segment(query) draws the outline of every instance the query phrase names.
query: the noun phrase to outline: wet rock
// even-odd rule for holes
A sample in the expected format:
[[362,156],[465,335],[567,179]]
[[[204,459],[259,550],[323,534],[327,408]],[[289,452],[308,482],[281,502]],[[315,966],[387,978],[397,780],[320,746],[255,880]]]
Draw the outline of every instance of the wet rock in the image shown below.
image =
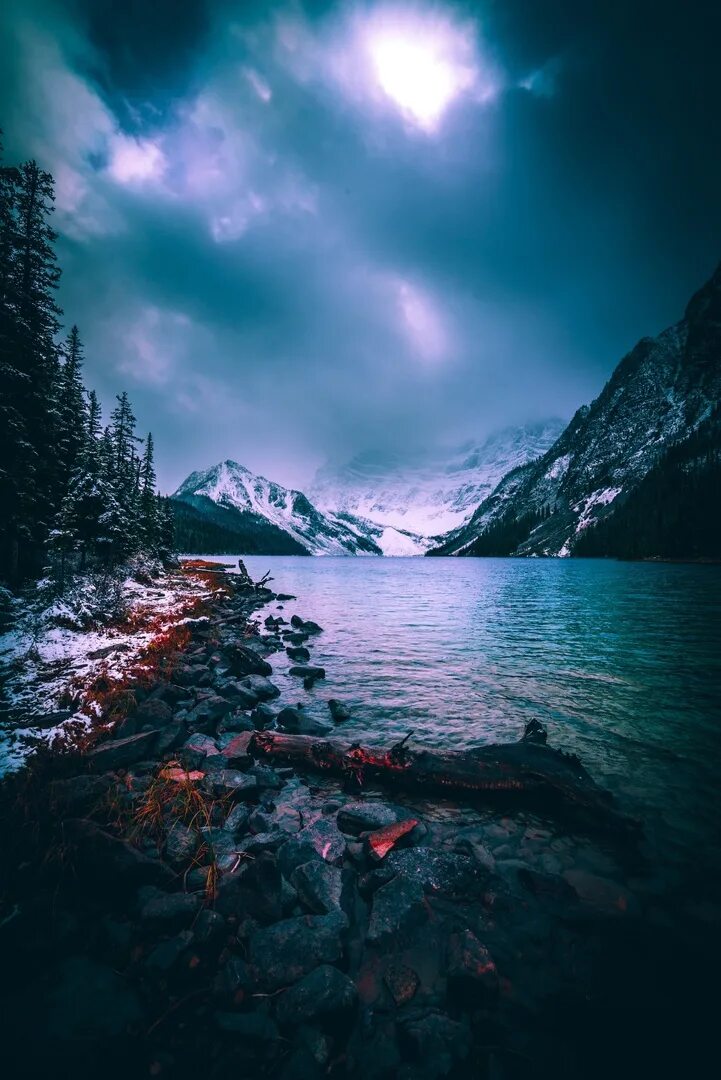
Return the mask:
[[609,916],[637,915],[639,911],[638,900],[630,891],[614,881],[577,869],[564,871],[563,878],[575,891],[581,901],[602,915]]
[[409,1020],[401,1024],[399,1030],[402,1046],[406,1054],[412,1061],[420,1064],[422,1068],[421,1074],[424,1080],[435,1080],[449,1075],[457,1066],[468,1058],[471,1046],[471,1037],[468,1028],[464,1025],[439,1012],[431,1012]]
[[284,1026],[303,1024],[336,1025],[346,1019],[356,1008],[358,996],[354,982],[336,968],[327,964],[322,964],[303,978],[279,997],[276,1004],[276,1015],[280,1023]]
[[[227,737],[232,735],[255,730],[255,726],[250,716],[244,712],[236,709],[220,721],[216,730],[218,736]],[[219,745],[222,745],[219,738]]]
[[233,768],[243,768],[249,766],[252,760],[249,751],[254,732],[251,725],[251,730],[238,733],[227,733],[217,740],[223,755],[227,759],[229,766]]
[[257,730],[264,730],[274,724],[278,711],[277,709],[267,703],[259,703],[254,710],[250,718],[254,728]]
[[225,665],[229,672],[234,676],[241,677],[251,675],[269,676],[273,672],[270,664],[259,656],[256,651],[237,644],[224,647],[223,654]]
[[234,704],[226,698],[219,695],[212,694],[202,699],[188,712],[187,721],[190,727],[202,727],[213,726],[234,709]]
[[87,758],[90,769],[94,772],[104,772],[126,767],[140,761],[150,753],[156,738],[156,731],[141,732],[121,739],[107,741],[100,744],[88,753]]
[[165,856],[170,865],[177,869],[184,867],[189,863],[195,854],[199,841],[198,833],[179,820],[175,820],[170,825],[166,834],[164,849]]
[[305,679],[307,678],[315,680],[324,679],[326,675],[324,667],[306,664],[301,664],[290,667],[289,672],[290,675]]
[[73,844],[75,869],[85,883],[99,891],[113,895],[136,888],[143,884],[150,884],[171,886],[174,879],[173,871],[164,863],[141,852],[126,840],[113,836],[92,822],[84,819],[69,819],[64,826],[65,836]]
[[420,981],[417,973],[407,965],[397,963],[390,966],[383,977],[396,1005],[401,1006],[406,1004],[414,997]]
[[462,829],[457,836],[455,846],[457,851],[471,855],[479,864],[482,868],[491,874],[495,869],[495,858],[484,843],[485,833],[483,829],[470,827]]
[[423,889],[417,881],[399,875],[377,890],[373,898],[373,904],[366,939],[372,944],[378,945],[391,940],[397,935],[405,933],[419,925],[425,920],[426,914]]
[[322,736],[328,734],[332,729],[308,716],[301,710],[293,707],[286,707],[280,711],[276,719],[277,726],[288,733],[316,736]]
[[461,932],[453,933],[449,938],[447,975],[451,988],[457,992],[462,1001],[468,1000],[470,995],[479,996],[488,1002],[496,999],[499,989],[499,981],[496,967],[489,951],[469,929]]
[[261,991],[272,991],[296,982],[320,964],[331,964],[340,959],[343,949],[343,938],[348,925],[347,917],[343,913],[335,912],[325,915],[311,915],[287,919],[252,934],[249,941],[249,954],[250,964]]
[[310,634],[305,632],[297,631],[299,632],[289,632],[285,631],[283,635],[285,640],[290,642],[295,646],[302,646],[307,641]]
[[258,701],[258,695],[253,691],[236,680],[226,680],[218,685],[219,694],[231,702],[232,702],[234,709],[253,709],[256,705]]
[[346,704],[336,699],[328,699],[328,705],[332,720],[337,724],[349,720],[351,716],[351,710]]
[[207,791],[217,797],[228,797],[233,800],[252,800],[258,797],[258,786],[256,778],[238,770],[228,769],[223,769],[218,772],[207,775],[202,782]]
[[279,593],[275,595],[278,602],[284,602],[291,601],[297,598],[291,594]]
[[341,908],[341,899],[343,891],[343,877],[341,869],[321,860],[314,859],[297,867],[291,875],[291,881],[303,906],[314,914],[325,914]]
[[140,911],[140,920],[147,928],[172,933],[188,927],[200,909],[201,901],[197,894],[175,893],[159,893],[147,900],[143,905]]
[[289,839],[279,848],[277,853],[278,863],[283,876],[291,882],[294,871],[301,865],[312,860],[320,861],[321,857],[312,843],[307,839],[300,839],[299,833]]
[[310,661],[310,652],[306,647],[300,646],[290,646],[286,648],[286,652],[290,659],[298,663],[304,663]]
[[411,813],[386,803],[369,801],[357,801],[345,804],[339,811],[337,817],[338,826],[343,832],[353,835],[358,835],[363,832],[377,830],[412,816]]
[[280,790],[283,786],[283,781],[275,769],[270,766],[262,764],[256,764],[250,768],[249,773],[255,777],[259,790]]
[[257,698],[262,701],[269,700],[280,696],[280,691],[276,685],[267,678],[261,675],[254,674],[248,676],[242,680],[242,685],[256,694]]
[[467,898],[481,893],[488,877],[475,860],[466,856],[425,847],[391,852],[386,858],[385,867],[390,871],[404,876],[420,884],[427,893],[434,893],[450,897]]
[[276,851],[285,841],[285,835],[279,832],[262,832],[253,834],[248,836],[238,844],[238,850],[248,855],[254,856],[266,851]]
[[576,903],[578,898],[575,889],[561,876],[538,871],[524,866],[517,870],[517,877],[520,883],[530,892],[542,900],[550,901],[555,903],[560,902],[565,905]]
[[56,973],[57,981],[49,997],[47,1027],[51,1035],[62,1040],[93,1040],[120,1036],[142,1020],[142,1011],[139,999],[127,980],[111,968],[97,963],[86,956],[73,956],[63,962]]
[[180,664],[173,669],[173,678],[174,682],[184,688],[197,686],[204,682],[210,682],[210,676],[208,668],[200,665]]

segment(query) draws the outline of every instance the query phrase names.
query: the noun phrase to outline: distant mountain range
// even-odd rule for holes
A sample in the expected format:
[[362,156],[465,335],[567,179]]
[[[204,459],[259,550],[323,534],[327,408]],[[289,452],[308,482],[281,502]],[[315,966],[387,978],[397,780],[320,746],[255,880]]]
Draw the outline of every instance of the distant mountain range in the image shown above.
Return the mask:
[[272,554],[353,555],[508,555],[547,556],[592,555],[714,557],[721,555],[721,530],[712,524],[719,519],[721,464],[721,267],[691,300],[682,319],[655,338],[643,338],[619,364],[595,402],[579,409],[567,426],[558,420],[500,430],[481,443],[403,457],[364,453],[343,466],[327,465],[316,474],[307,495],[278,485],[229,460],[189,476],[174,495],[178,541],[183,550]]
[[257,552],[267,554],[360,555],[421,555],[440,541],[448,530],[468,520],[479,503],[511,468],[527,463],[544,451],[564,427],[560,420],[550,420],[543,423],[502,430],[480,444],[469,443],[446,452],[400,458],[367,453],[340,467],[327,466],[318,472],[310,489],[310,497],[256,475],[230,459],[204,471],[192,473],[174,494],[178,540],[184,550]]

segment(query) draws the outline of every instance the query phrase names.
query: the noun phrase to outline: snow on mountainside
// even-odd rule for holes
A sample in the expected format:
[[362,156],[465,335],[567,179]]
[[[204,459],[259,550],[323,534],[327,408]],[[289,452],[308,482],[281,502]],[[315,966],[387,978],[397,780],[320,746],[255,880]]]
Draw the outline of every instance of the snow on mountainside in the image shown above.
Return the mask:
[[570,555],[579,536],[590,525],[608,515],[627,498],[671,444],[686,437],[698,427],[721,399],[721,265],[707,284],[689,302],[683,319],[655,338],[643,338],[619,364],[598,398],[591,405],[580,408],[564,432],[539,460],[507,474],[465,525],[447,536],[437,554],[471,554]]
[[[250,521],[260,529],[269,526],[290,538],[304,551],[313,555],[353,555],[422,554],[427,546],[415,538],[394,529],[384,529],[356,517],[320,512],[301,492],[285,488],[253,473],[234,461],[227,460],[207,470],[192,473],[177,490],[173,497],[192,506],[207,517],[214,506],[235,512],[239,525]],[[224,522],[232,528],[233,518]]]
[[408,531],[421,537],[436,537],[462,525],[505,474],[543,454],[563,430],[564,422],[556,419],[520,427],[510,427],[497,432],[480,444],[468,443],[449,451],[405,457],[366,452],[343,466],[327,465],[318,471],[309,490],[309,498],[322,510],[357,516],[382,526]]

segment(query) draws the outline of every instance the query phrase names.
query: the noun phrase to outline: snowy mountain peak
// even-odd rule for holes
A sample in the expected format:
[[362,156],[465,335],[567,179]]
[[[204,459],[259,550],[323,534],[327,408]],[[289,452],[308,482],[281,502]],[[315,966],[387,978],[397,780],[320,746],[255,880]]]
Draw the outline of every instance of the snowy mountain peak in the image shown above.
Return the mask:
[[550,419],[543,422],[501,429],[478,444],[472,441],[441,451],[420,452],[406,456],[369,451],[360,454],[344,465],[328,464],[318,471],[309,490],[310,497],[319,508],[358,516],[380,525],[402,530],[424,537],[437,536],[459,527],[469,519],[479,504],[508,472],[542,455],[563,431],[565,421]]

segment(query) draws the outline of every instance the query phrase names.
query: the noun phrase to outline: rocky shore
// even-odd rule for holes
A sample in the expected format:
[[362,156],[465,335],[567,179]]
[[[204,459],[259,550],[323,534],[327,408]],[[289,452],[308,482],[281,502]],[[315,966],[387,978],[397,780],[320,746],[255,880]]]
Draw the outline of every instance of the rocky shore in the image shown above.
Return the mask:
[[[163,657],[153,683],[129,686],[126,709],[109,736],[80,750],[39,754],[28,769],[4,782],[0,795],[5,834],[0,937],[5,975],[0,996],[4,1060],[11,1076],[278,1077],[282,1080],[471,1077],[491,1080],[608,1075],[631,1075],[652,1057],[642,1024],[664,1015],[669,1003],[657,980],[668,958],[651,955],[667,929],[654,905],[655,882],[643,879],[637,853],[615,835],[606,843],[573,826],[498,802],[488,807],[371,787],[357,775],[330,775],[321,757],[308,767],[278,763],[268,756],[268,731],[325,738],[350,716],[344,702],[329,701],[327,725],[304,715],[303,705],[280,702],[269,657],[284,650],[300,687],[321,683],[325,672],[311,662],[313,642],[323,628],[291,611],[292,598],[251,582],[242,570],[226,574],[206,617],[187,623],[187,644]],[[260,611],[273,601],[275,615]]]

